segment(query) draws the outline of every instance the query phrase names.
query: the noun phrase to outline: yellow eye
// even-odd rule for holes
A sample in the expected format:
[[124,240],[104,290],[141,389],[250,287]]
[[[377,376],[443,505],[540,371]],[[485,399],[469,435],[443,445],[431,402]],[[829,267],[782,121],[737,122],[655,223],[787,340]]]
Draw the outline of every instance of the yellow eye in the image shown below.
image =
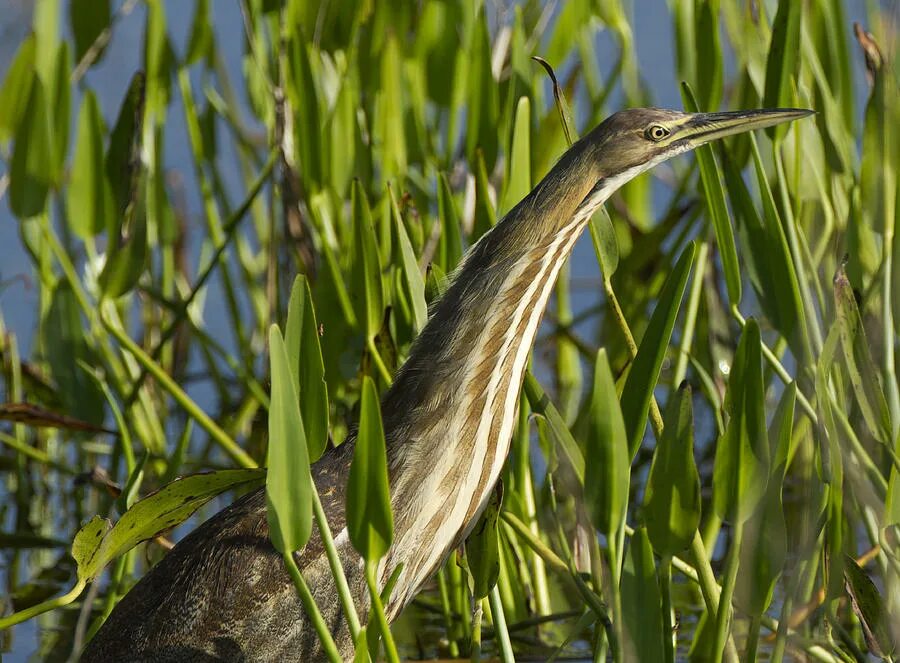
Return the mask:
[[670,134],[670,131],[666,128],[660,125],[650,125],[645,132],[646,138],[655,142],[662,140]]

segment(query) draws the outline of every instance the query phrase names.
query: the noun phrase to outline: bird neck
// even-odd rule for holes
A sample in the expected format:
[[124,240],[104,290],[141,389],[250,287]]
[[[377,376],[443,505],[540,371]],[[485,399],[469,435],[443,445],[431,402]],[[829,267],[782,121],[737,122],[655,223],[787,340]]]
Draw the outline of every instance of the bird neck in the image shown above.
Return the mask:
[[[599,178],[586,167],[562,183],[562,172],[572,173],[571,151],[524,200],[471,248],[442,299],[433,306],[428,321],[387,394],[382,407],[386,436],[396,537],[384,571],[389,574],[396,563],[405,562],[403,574],[413,576],[397,586],[416,588],[463,538],[482,510],[504,464],[517,415],[518,397],[533,340],[559,271],[591,214],[609,194],[594,186]],[[425,540],[434,552],[426,556],[409,554],[409,547],[420,547]],[[400,595],[390,603],[402,606],[406,599]]]

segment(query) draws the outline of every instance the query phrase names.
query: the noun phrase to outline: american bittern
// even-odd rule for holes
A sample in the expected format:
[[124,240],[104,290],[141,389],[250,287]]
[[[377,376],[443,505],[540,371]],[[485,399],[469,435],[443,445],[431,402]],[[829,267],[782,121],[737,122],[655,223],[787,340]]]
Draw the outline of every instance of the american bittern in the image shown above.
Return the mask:
[[[483,509],[505,461],[515,421],[520,388],[530,349],[557,274],[592,214],[615,190],[650,167],[715,139],[800,118],[811,112],[800,108],[692,114],[660,109],[632,109],[615,113],[569,149],[544,179],[468,252],[449,289],[432,309],[428,322],[382,402],[395,530],[394,542],[379,571],[382,584],[399,564],[404,564],[385,611],[393,619],[447,556],[465,537]],[[308,661],[322,658],[317,636],[306,617],[281,558],[269,541],[264,490],[258,489],[217,514],[186,537],[122,599],[84,653],[84,661],[209,661],[213,660]],[[366,615],[368,600],[359,557],[350,545],[345,526],[345,484],[354,445],[353,437],[327,453],[312,469],[360,614]],[[295,557],[345,657],[354,649],[320,540],[316,535]]]

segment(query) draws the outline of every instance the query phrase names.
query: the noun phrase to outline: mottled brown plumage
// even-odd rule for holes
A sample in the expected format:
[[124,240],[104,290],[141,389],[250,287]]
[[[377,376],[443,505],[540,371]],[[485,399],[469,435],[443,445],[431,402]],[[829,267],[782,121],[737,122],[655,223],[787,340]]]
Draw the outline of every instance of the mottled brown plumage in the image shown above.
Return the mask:
[[[536,330],[557,274],[591,214],[623,183],[663,160],[719,137],[802,117],[807,111],[783,110],[706,114],[688,114],[657,109],[635,109],[616,113],[571,147],[542,181],[470,250],[443,298],[431,310],[429,320],[382,402],[395,530],[394,542],[379,571],[382,584],[398,565],[404,565],[386,608],[389,619],[395,617],[454,547],[462,541],[482,511],[508,451],[524,369]],[[235,502],[188,535],[123,598],[83,654],[83,662],[112,661],[310,661],[322,659],[322,650],[297,598],[282,560],[269,543],[264,492],[259,490]],[[312,469],[361,618],[365,618],[368,599],[359,563],[345,533],[344,493],[354,442],[352,438],[326,454]],[[352,655],[353,647],[317,533],[296,559],[345,658]]]

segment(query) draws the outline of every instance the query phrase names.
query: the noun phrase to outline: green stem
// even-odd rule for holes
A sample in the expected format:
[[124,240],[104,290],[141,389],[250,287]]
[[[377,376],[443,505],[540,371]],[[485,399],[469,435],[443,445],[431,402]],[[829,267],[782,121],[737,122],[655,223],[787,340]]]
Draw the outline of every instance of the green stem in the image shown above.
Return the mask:
[[[617,643],[624,643],[622,630],[623,621],[621,595],[620,588],[621,570],[618,542],[610,535],[607,540],[607,560],[611,576],[611,581],[609,585],[610,598],[612,605],[612,629],[615,633],[615,639]],[[622,649],[617,646],[612,651],[614,663],[622,663]]]
[[447,632],[448,650],[451,658],[458,658],[460,653],[458,644],[454,636],[453,617],[447,585],[447,573],[446,568],[441,568],[436,575],[437,579],[442,615],[444,620],[445,628]]
[[376,572],[377,562],[371,561],[367,561],[365,571],[366,579],[369,589],[372,605],[372,611],[381,634],[384,645],[386,658],[391,663],[400,663],[400,661],[386,617],[375,577]]
[[720,660],[724,651],[726,640],[730,632],[731,618],[731,600],[736,580],[740,557],[739,553],[741,544],[743,524],[738,520],[734,526],[732,540],[725,572],[725,576],[719,601],[718,610],[716,614],[716,626],[713,652],[715,660]]
[[674,663],[675,659],[675,651],[673,613],[671,598],[672,566],[672,560],[670,556],[664,556],[660,561],[658,570],[662,602],[663,634],[664,655],[666,663]]
[[502,659],[504,663],[515,663],[515,660],[509,635],[506,625],[504,611],[498,587],[496,585],[490,590],[489,599],[493,621],[494,631],[499,647]]
[[40,603],[12,614],[0,619],[0,631],[28,620],[36,616],[55,609],[68,605],[78,598],[83,591],[86,585],[86,580],[79,579],[75,586],[68,592],[63,595]]
[[761,620],[759,616],[754,616],[751,620],[748,631],[746,649],[744,659],[745,663],[755,663],[757,655],[758,644],[761,624]]
[[374,343],[374,339],[370,338],[367,341],[367,347],[375,365],[382,379],[387,385],[391,385],[392,379],[390,373],[386,367],[381,356]]
[[483,611],[480,602],[476,601],[472,619],[471,641],[470,660],[473,663],[478,663],[481,659],[481,645],[482,639],[481,626]]
[[317,490],[314,488],[312,492],[313,498],[313,513],[317,524],[333,578],[336,585],[340,601],[354,641],[356,640],[361,628],[360,622],[339,555],[334,543],[331,531]]
[[162,388],[169,393],[202,428],[207,431],[214,441],[240,465],[245,468],[253,468],[258,467],[257,463],[201,409],[161,367],[121,329],[112,324],[105,311],[101,307],[100,316],[102,324],[119,342],[159,383]]
[[342,659],[330,632],[297,565],[292,552],[286,550],[282,555],[288,571],[291,576],[307,615],[312,622],[327,657],[332,663],[340,663]]

